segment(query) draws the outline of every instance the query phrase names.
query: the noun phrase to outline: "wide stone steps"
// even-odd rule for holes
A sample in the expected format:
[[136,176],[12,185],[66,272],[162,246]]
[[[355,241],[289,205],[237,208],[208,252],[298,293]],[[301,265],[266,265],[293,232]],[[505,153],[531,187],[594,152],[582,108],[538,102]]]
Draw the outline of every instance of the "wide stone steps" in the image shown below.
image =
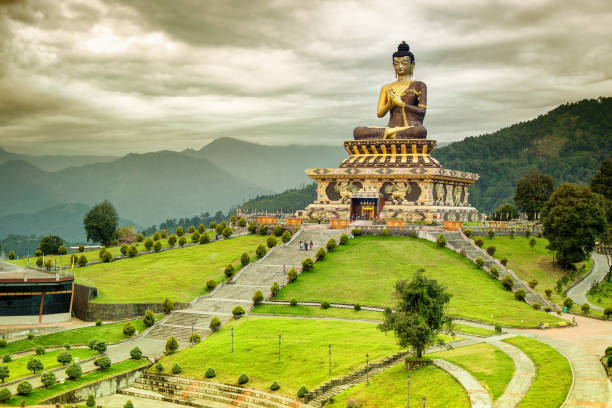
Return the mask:
[[[177,327],[165,325],[157,325],[147,334],[147,338],[153,338],[163,340],[167,340],[170,336],[174,336],[179,342],[187,342],[192,332],[191,327]],[[201,336],[205,336],[207,333],[198,332]]]
[[323,407],[326,402],[331,398],[350,388],[359,384],[364,383],[369,380],[372,381],[372,378],[377,375],[394,365],[401,363],[401,361],[397,361],[392,364],[369,371],[367,376],[364,374],[359,376],[352,380],[348,383],[337,386],[330,390],[325,393],[319,395],[308,403],[310,405],[318,408]]
[[258,408],[294,408],[303,407],[302,403],[277,394],[272,394],[252,389],[207,381],[200,381],[177,377],[161,375],[143,374],[132,386],[127,392],[146,394],[156,393],[167,400],[188,405],[202,407],[231,407]]

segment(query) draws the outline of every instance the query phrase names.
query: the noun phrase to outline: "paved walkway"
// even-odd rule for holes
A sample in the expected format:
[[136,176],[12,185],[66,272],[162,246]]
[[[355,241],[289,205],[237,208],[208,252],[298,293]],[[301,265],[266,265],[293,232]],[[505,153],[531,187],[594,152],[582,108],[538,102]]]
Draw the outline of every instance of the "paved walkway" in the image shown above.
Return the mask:
[[578,284],[567,291],[567,296],[571,298],[576,303],[581,305],[585,303],[588,303],[592,309],[603,311],[603,308],[593,304],[588,301],[586,294],[594,282],[598,282],[602,281],[608,272],[609,269],[606,256],[598,253],[593,253],[591,256],[594,262],[592,272]]
[[567,404],[563,407],[572,408],[584,407],[607,408],[612,408],[612,384],[608,379],[603,367],[599,360],[604,353],[606,347],[612,344],[612,322],[576,316],[575,318],[578,325],[575,327],[559,329],[515,331],[519,334],[526,334],[540,341],[553,347],[568,359],[571,365],[574,377],[574,384],[569,394]]
[[470,373],[456,365],[445,360],[439,359],[433,359],[433,364],[452,375],[461,385],[465,389],[469,396],[472,408],[492,408],[492,403],[491,398],[489,394],[486,390]]
[[514,408],[520,403],[531,386],[536,375],[536,370],[534,365],[527,355],[518,348],[509,344],[499,341],[499,335],[487,340],[488,343],[501,350],[509,356],[514,361],[515,370],[512,378],[505,390],[503,395],[493,404],[494,408]]

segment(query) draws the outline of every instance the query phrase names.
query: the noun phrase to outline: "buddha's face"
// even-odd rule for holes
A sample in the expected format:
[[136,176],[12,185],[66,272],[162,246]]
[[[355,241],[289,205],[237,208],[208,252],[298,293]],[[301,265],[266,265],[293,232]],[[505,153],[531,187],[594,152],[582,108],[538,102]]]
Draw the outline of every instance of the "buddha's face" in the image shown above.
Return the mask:
[[402,75],[412,74],[415,65],[411,62],[410,57],[406,56],[404,57],[393,57],[393,66],[395,71],[398,76],[404,76]]

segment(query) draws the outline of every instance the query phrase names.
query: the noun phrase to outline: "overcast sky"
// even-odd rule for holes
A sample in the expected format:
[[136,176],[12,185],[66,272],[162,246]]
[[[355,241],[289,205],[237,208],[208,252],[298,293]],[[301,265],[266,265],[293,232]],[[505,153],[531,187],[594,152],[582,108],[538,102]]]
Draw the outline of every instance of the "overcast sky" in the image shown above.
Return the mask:
[[228,136],[266,144],[338,144],[352,137],[352,129],[359,125],[384,125],[388,119],[376,119],[376,105],[380,86],[394,80],[390,57],[399,42],[406,39],[416,57],[415,77],[428,85],[428,110],[425,122],[430,138],[448,142],[488,132],[520,121],[529,120],[565,102],[612,94],[612,2],[608,0],[568,1],[523,0],[510,2],[488,0],[464,2],[443,0],[359,1],[102,0],[20,1],[0,0],[0,148],[36,154],[120,154],[168,149],[200,148],[217,137]]

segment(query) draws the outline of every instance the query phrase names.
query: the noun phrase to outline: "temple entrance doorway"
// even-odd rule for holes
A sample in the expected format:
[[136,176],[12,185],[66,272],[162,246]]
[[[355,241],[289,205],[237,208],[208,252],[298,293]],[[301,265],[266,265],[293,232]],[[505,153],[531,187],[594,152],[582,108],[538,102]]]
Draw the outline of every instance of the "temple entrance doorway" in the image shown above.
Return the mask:
[[379,211],[379,198],[351,198],[351,220],[374,220],[378,217]]

